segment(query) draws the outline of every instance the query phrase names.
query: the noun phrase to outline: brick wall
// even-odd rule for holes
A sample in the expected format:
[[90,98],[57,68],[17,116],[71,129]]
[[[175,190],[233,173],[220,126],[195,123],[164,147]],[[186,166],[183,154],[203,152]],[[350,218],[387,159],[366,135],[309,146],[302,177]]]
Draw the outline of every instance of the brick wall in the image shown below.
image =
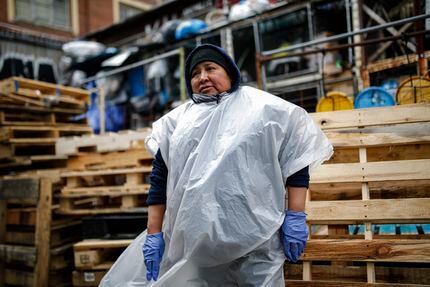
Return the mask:
[[113,23],[113,6],[112,1],[98,0],[79,0],[79,34],[82,35],[108,26]]

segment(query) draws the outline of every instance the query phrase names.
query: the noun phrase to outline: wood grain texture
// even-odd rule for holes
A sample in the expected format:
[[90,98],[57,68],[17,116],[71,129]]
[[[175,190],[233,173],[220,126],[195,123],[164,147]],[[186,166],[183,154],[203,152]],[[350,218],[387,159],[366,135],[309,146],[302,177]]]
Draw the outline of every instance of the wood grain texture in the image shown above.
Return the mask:
[[390,199],[368,200],[329,201],[311,201],[306,204],[307,221],[320,224],[344,224],[349,223],[354,224],[369,221],[373,223],[417,223],[419,222],[426,223],[430,221],[430,198],[413,198],[409,199]]

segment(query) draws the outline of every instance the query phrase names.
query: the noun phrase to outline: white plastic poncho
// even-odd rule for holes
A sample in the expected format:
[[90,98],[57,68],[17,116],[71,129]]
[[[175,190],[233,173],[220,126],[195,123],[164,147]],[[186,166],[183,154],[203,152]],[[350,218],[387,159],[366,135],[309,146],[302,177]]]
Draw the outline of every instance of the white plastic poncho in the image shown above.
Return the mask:
[[285,184],[288,177],[306,166],[313,168],[332,155],[332,146],[319,128],[302,108],[255,88],[241,87],[236,91],[221,98],[220,102],[199,103],[187,102],[172,111],[153,124],[152,141],[158,145],[169,172],[167,186],[167,207],[163,224],[164,237],[166,244],[158,281],[147,282],[143,257],[141,249],[146,237],[146,231],[139,235],[120,257],[100,283],[102,287],[145,286],[232,286],[249,284],[253,286],[284,286],[282,268],[285,258],[279,236],[279,231],[285,215]]

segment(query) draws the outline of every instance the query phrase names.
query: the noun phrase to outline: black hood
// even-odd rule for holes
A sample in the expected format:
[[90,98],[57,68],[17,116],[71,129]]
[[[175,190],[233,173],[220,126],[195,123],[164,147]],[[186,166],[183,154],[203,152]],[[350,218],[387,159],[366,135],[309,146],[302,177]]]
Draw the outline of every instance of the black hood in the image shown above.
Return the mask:
[[[237,66],[234,62],[232,58],[221,48],[217,46],[210,44],[203,44],[196,47],[191,51],[186,60],[185,67],[185,78],[188,96],[196,102],[194,98],[193,99],[193,94],[191,84],[191,67],[190,67],[193,57],[199,50],[206,49],[211,49],[219,54],[225,61],[226,65],[229,65],[226,69],[231,79],[231,88],[226,92],[230,93],[237,90],[240,84],[240,72]],[[199,62],[202,62],[206,59],[203,59]]]

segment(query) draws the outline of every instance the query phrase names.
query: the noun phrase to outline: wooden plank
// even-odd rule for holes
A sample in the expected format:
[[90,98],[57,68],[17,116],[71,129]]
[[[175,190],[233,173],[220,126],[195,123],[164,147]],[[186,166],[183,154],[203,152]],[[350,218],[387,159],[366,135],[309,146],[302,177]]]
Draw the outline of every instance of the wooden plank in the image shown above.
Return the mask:
[[[132,131],[127,131],[115,133],[108,133],[101,135],[90,135],[92,136],[85,135],[78,137],[65,137],[59,139],[56,145],[56,154],[61,155],[71,155],[79,153],[80,149],[85,149],[91,147],[93,152],[106,152],[126,150],[136,147],[135,142],[144,141],[146,137],[151,133],[150,129],[142,129],[144,130]],[[139,146],[143,148],[145,146],[141,145]]]
[[91,127],[85,126],[86,125],[70,124],[64,124],[60,125],[56,125],[34,126],[12,126],[0,127],[0,130],[5,131],[54,131],[52,130],[61,131],[79,131],[92,132]]
[[68,95],[80,100],[88,101],[90,95],[90,91],[77,88],[71,87],[40,81],[18,77],[10,77],[2,82],[3,89],[7,86],[11,86],[15,92],[16,87],[29,89],[38,90],[42,92],[49,92],[56,95],[59,91],[60,95]]
[[330,239],[326,240],[311,240],[308,241],[305,251],[301,257],[302,260],[319,260],[342,261],[354,261],[377,262],[403,262],[430,263],[430,240],[415,240],[411,239],[395,240],[385,240],[381,239],[367,240],[334,240]]
[[77,251],[90,250],[96,248],[96,249],[103,248],[120,248],[129,246],[133,240],[128,239],[118,240],[101,240],[95,239],[97,240],[85,240],[77,243],[73,245],[74,250]]
[[430,159],[423,159],[419,160],[388,161],[380,162],[355,163],[341,164],[328,164],[322,165],[314,170],[311,174],[311,183],[326,183],[349,182],[360,182],[383,181],[408,180],[423,180],[430,179]]
[[[366,147],[367,152],[367,156],[368,162],[383,161],[411,160],[418,159],[430,159],[430,142],[428,143],[412,144],[396,145],[378,146],[370,147]],[[354,163],[359,162],[358,155],[358,147],[354,147],[352,148],[335,148],[333,156],[324,164],[343,163]]]
[[[428,284],[430,281],[430,269],[425,267],[419,267],[413,266],[409,267],[405,267],[400,264],[397,266],[392,266],[388,267],[384,266],[376,266],[375,269],[377,281],[380,283],[385,283],[394,282],[406,284],[406,283],[415,284]],[[365,284],[366,278],[366,266],[343,266],[341,267],[333,265],[323,265],[313,264],[312,269],[312,276],[314,281],[327,280],[342,282],[360,282]],[[285,264],[285,278],[295,280],[299,280],[302,274],[302,264]],[[394,263],[388,263],[392,265]]]
[[430,121],[430,104],[422,104],[404,105],[391,107],[373,108],[348,110],[344,110],[328,112],[314,113],[310,114],[314,120],[316,124],[320,126],[325,131],[336,129],[340,129],[356,127],[361,127],[385,125],[394,124],[405,123],[426,122]]
[[145,207],[122,208],[121,207],[113,208],[102,208],[98,209],[90,208],[85,209],[83,208],[77,209],[63,208],[61,207],[58,211],[59,214],[72,215],[92,215],[103,214],[124,213],[137,213],[146,212],[149,210]]
[[362,200],[332,201],[309,201],[306,206],[307,221],[317,224],[349,224],[361,223],[367,221],[374,223],[425,223],[430,221],[430,198],[414,198],[410,199],[394,199]]
[[329,131],[325,133],[328,138],[334,147],[363,147],[392,145],[421,143],[430,142],[430,122],[421,122],[423,123],[401,124],[393,126],[373,127],[369,127],[361,129],[345,130],[338,132]]
[[113,186],[92,187],[88,187],[72,188],[64,187],[61,192],[61,198],[69,198],[85,196],[115,196],[131,194],[148,194],[149,189],[150,185],[148,184],[144,184],[140,185],[131,186],[133,185]]
[[86,111],[83,109],[68,108],[48,107],[28,106],[16,104],[10,104],[0,103],[0,110],[23,111],[21,112],[28,113],[32,112],[43,113],[52,113],[68,115],[77,115],[81,114]]
[[36,262],[36,249],[35,247],[31,247],[11,245],[0,244],[0,258],[5,261],[4,262],[8,263],[12,261],[22,262],[22,264],[24,264],[30,267],[34,266]]
[[68,170],[85,170],[108,169],[116,168],[137,167],[152,162],[153,158],[151,154],[144,148],[134,148],[129,150],[123,151],[117,151],[105,153],[82,153],[78,155],[69,157],[67,164]]
[[[371,182],[369,183],[370,195],[372,199],[378,199],[385,198],[383,199],[396,198],[421,198],[430,197],[430,180],[406,180],[404,181],[389,181]],[[361,182],[349,183],[342,183],[311,183],[310,188],[312,192],[312,199],[316,201],[323,200],[342,200],[361,199]]]
[[[368,64],[365,69],[370,73],[373,73],[388,69],[390,69],[411,63],[415,63],[417,60],[417,55],[415,54],[408,54],[410,55],[405,55],[387,59],[385,59]],[[424,58],[430,58],[430,51],[425,51],[423,55]]]
[[51,212],[52,202],[52,182],[48,179],[42,178],[40,181],[40,196],[36,212],[36,220],[35,241],[37,256],[37,260],[35,268],[34,286],[44,286],[48,285],[49,279],[50,253]]
[[39,195],[39,180],[30,178],[21,178],[17,179],[0,179],[0,200],[17,199],[38,199]]
[[337,282],[321,280],[322,281],[309,281],[289,280],[285,281],[286,286],[291,287],[348,287],[374,287],[372,286],[379,287],[424,287],[429,285],[404,284],[400,283],[375,283],[353,282]]
[[140,173],[146,173],[151,172],[152,168],[152,166],[143,166],[138,168],[118,169],[99,170],[91,171],[71,171],[63,172],[61,173],[61,177],[73,177],[86,176],[107,175],[121,174]]

